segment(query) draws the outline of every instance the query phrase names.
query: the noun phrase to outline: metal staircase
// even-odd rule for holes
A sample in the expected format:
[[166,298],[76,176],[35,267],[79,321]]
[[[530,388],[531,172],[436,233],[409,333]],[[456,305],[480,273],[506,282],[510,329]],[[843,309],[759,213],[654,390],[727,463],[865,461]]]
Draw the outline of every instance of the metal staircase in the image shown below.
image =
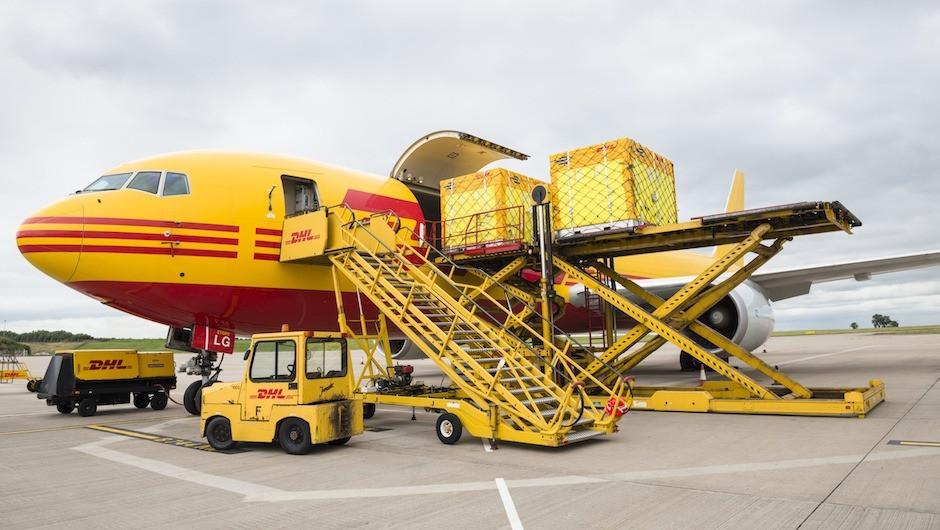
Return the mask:
[[356,221],[343,225],[337,252],[327,253],[337,275],[350,282],[377,307],[382,314],[439,366],[466,403],[463,423],[472,431],[471,424],[483,424],[491,438],[547,445],[561,445],[615,431],[617,417],[606,412],[586,396],[583,387],[602,388],[615,400],[624,394],[624,381],[608,387],[570,361],[564,351],[551,344],[541,344],[535,347],[522,341],[512,330],[529,330],[532,336],[538,335],[515,313],[487,293],[492,284],[479,286],[457,284],[453,278],[453,268],[448,273],[434,265],[402,238],[396,238],[384,218],[366,225]]

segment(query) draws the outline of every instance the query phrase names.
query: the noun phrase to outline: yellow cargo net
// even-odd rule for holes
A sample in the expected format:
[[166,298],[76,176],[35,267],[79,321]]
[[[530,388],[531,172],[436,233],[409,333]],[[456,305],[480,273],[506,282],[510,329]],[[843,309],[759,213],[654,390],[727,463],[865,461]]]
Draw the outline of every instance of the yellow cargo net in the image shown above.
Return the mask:
[[575,236],[604,230],[625,229],[648,224],[661,225],[677,223],[674,174],[672,162],[628,138],[624,138],[557,154],[550,156],[551,185],[550,190],[553,214],[553,226],[559,237]]

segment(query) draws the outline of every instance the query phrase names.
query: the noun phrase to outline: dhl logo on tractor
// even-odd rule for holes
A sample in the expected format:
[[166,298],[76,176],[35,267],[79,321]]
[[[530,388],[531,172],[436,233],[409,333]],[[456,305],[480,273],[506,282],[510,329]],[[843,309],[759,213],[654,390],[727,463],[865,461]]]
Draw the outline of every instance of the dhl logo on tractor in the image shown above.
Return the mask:
[[110,359],[106,360],[90,360],[88,370],[120,370],[131,369],[131,367],[124,364],[123,359]]
[[269,389],[259,388],[257,395],[253,396],[253,398],[258,399],[289,399],[295,396],[291,395],[286,395],[283,393],[283,389]]

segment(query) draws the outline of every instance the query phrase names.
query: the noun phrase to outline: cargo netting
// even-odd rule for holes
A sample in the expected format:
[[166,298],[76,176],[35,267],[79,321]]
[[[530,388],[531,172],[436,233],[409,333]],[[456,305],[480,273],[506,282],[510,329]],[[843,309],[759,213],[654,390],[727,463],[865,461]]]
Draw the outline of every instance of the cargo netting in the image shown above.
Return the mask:
[[558,238],[586,236],[599,231],[630,229],[644,225],[661,225],[677,223],[674,173],[671,161],[627,138],[555,154],[550,157],[551,186],[550,191],[553,214],[553,227]]
[[441,202],[442,224],[441,235],[444,250],[452,251],[499,246],[524,244],[530,236],[529,210],[531,203],[530,192],[535,183],[529,177],[500,168],[441,181]]

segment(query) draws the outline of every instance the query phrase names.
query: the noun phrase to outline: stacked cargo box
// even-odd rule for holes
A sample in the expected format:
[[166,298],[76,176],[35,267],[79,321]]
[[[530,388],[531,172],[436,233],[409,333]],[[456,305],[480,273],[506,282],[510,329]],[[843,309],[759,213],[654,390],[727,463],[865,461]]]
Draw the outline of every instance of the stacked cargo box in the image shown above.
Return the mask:
[[677,223],[674,174],[672,162],[628,138],[616,140],[556,154],[550,157],[551,186],[550,191],[553,214],[553,227],[558,238],[576,237],[606,230],[628,229],[647,224],[663,225]]
[[441,181],[441,211],[443,222],[442,236],[444,249],[450,251],[524,242],[529,236],[529,208],[531,204],[530,193],[535,183],[529,177],[501,168],[488,170]]

